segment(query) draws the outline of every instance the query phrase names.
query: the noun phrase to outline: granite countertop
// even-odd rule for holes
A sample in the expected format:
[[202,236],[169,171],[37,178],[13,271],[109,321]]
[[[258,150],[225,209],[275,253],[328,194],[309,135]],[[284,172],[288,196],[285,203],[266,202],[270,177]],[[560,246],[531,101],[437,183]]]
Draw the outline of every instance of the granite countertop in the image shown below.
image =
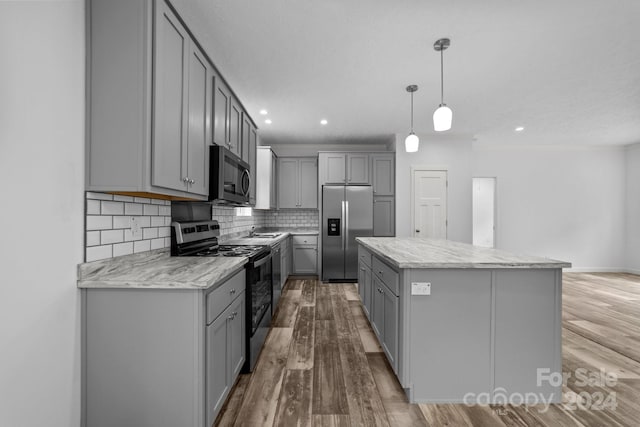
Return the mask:
[[320,231],[316,228],[291,228],[288,227],[284,228],[264,228],[255,230],[256,233],[282,233],[277,237],[273,238],[257,237],[242,237],[226,240],[220,244],[257,245],[268,245],[273,246],[281,242],[291,235],[318,235]]
[[86,263],[78,265],[78,280],[77,284],[79,288],[134,288],[157,289],[206,289],[212,286],[221,285],[225,280],[244,268],[248,260],[246,257],[171,257],[168,248],[154,251],[118,257],[110,259]]
[[398,268],[538,268],[571,268],[571,263],[540,257],[514,254],[505,251],[475,246],[468,244],[439,239],[417,238],[410,237],[402,238],[395,238],[357,237],[357,241],[370,251],[390,264]]

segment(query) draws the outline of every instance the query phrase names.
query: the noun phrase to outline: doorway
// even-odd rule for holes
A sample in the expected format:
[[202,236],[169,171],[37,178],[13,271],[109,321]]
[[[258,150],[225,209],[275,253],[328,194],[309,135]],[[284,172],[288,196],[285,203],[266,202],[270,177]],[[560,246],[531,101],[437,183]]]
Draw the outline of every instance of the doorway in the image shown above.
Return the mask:
[[447,239],[447,170],[436,170],[412,169],[412,236],[417,237],[438,238]]
[[495,177],[474,177],[472,180],[473,194],[472,199],[473,233],[473,245],[491,248],[495,248],[496,232],[496,194],[497,182]]

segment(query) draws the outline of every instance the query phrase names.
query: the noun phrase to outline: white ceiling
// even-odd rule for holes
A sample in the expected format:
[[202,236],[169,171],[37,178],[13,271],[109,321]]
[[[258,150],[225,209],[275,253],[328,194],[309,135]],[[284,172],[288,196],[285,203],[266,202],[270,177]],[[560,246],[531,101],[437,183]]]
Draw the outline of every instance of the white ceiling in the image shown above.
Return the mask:
[[[402,0],[172,0],[260,128],[262,144],[299,143],[380,143],[409,132],[410,98],[404,87],[416,83],[414,129],[424,139],[474,140],[481,144],[616,145],[640,142],[640,0],[468,0],[448,1]],[[452,46],[444,52],[444,101],[454,110],[453,129],[444,133],[433,132],[432,115],[440,100],[440,55],[432,48],[435,39],[449,37]],[[258,110],[265,108],[273,124],[267,125]],[[323,117],[330,121],[326,127],[318,123]],[[523,133],[514,132],[515,126],[525,126]]]

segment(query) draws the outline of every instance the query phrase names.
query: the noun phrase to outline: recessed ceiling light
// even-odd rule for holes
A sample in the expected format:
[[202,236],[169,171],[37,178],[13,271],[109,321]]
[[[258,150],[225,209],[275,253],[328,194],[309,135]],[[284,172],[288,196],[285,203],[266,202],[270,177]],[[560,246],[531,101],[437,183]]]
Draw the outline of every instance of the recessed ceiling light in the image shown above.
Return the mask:
[[323,119],[320,121],[321,125],[327,125],[328,123],[329,122],[325,119]]
[[520,126],[518,127],[516,127],[515,130],[516,132],[520,132],[524,130],[524,127]]
[[272,120],[270,119],[266,119],[265,122],[267,124],[271,124],[272,122]]
[[264,115],[268,114],[267,110],[263,109],[259,111],[259,114]]

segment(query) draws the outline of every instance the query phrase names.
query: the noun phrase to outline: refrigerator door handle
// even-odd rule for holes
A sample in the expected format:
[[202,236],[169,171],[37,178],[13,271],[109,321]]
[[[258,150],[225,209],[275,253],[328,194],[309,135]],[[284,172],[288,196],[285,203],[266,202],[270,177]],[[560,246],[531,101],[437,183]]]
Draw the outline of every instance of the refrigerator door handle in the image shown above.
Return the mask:
[[345,200],[341,201],[341,227],[342,245],[342,249],[344,252],[345,248],[345,229],[346,231],[345,223],[346,213],[345,204]]
[[348,249],[349,245],[349,202],[348,200],[344,202],[345,204],[345,216],[344,214],[345,221],[344,219],[345,225],[345,239],[344,237],[345,243],[345,253]]

